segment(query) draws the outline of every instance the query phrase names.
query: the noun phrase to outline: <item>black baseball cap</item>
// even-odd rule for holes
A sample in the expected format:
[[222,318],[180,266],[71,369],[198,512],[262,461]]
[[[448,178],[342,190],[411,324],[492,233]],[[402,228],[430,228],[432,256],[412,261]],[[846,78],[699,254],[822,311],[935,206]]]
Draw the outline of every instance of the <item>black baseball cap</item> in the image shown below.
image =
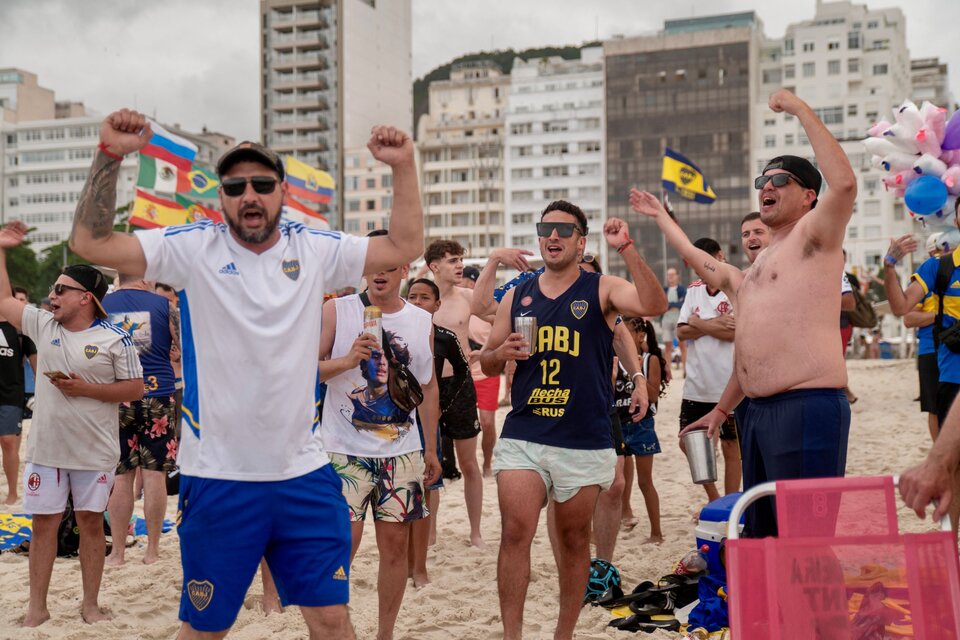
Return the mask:
[[463,268],[462,277],[468,278],[474,281],[478,279],[480,274],[480,270],[475,266],[471,265],[468,265]]
[[235,164],[242,161],[251,161],[259,163],[277,172],[281,181],[285,178],[283,164],[279,156],[271,150],[258,143],[248,141],[244,141],[225,153],[218,161],[216,169],[218,177],[222,178],[225,173]]
[[762,174],[766,174],[767,170],[780,169],[792,174],[804,187],[814,190],[818,195],[822,185],[822,177],[820,173],[814,166],[814,165],[804,158],[791,155],[784,155],[772,159],[763,169]]
[[108,288],[107,280],[101,271],[89,265],[71,265],[66,267],[62,270],[62,274],[71,278],[83,287],[86,291],[91,293],[94,297],[96,308],[96,315],[102,319],[106,318],[107,314],[101,303],[102,299],[106,295]]

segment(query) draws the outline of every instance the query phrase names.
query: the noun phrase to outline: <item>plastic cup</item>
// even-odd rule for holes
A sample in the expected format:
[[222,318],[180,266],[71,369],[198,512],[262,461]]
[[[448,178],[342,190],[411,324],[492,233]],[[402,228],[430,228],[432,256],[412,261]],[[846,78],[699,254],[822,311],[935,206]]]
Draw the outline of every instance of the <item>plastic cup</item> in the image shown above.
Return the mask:
[[717,478],[716,455],[714,446],[705,429],[700,429],[686,433],[683,437],[683,441],[692,479],[695,484],[706,484],[716,482]]

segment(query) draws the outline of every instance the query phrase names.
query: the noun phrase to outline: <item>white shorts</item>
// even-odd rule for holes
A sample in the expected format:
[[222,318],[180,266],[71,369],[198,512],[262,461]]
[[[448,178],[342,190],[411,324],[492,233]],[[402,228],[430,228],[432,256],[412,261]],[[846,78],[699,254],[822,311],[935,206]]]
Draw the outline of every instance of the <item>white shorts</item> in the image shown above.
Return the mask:
[[558,447],[508,438],[500,438],[495,446],[493,468],[494,472],[513,470],[534,470],[539,474],[546,488],[548,496],[552,495],[556,502],[565,502],[575,496],[585,486],[599,485],[601,490],[607,490],[614,481],[617,456],[613,448],[594,450],[581,450]]
[[65,509],[69,495],[73,496],[73,506],[75,511],[105,512],[114,480],[114,468],[107,471],[67,470],[31,463],[26,463],[23,478],[24,487],[23,510],[30,514],[61,514]]

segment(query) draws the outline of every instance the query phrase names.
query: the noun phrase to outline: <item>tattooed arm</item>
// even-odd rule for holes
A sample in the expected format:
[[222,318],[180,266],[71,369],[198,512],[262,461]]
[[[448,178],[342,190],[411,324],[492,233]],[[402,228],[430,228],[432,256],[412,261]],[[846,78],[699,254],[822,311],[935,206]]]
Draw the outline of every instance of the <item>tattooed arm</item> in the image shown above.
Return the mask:
[[150,127],[145,117],[137,112],[124,109],[109,115],[102,124],[100,130],[100,146],[96,154],[87,180],[79,199],[70,240],[70,247],[78,254],[94,263],[104,265],[132,275],[143,276],[146,269],[146,260],[139,242],[133,235],[113,231],[116,206],[117,181],[123,155],[138,151],[145,146],[151,135]]

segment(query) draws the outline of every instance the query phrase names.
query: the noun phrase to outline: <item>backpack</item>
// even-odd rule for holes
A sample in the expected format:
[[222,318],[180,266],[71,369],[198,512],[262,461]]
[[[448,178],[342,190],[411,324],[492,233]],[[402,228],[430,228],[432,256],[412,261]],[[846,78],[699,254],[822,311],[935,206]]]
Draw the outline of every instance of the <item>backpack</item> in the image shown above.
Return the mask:
[[58,528],[57,535],[57,557],[73,557],[79,554],[80,538],[79,527],[76,518],[71,495],[71,497],[69,497]]
[[863,295],[860,291],[859,287],[852,287],[852,292],[855,302],[855,308],[847,312],[850,323],[853,327],[868,328],[873,328],[878,324],[878,319],[872,305]]
[[944,298],[949,286],[949,281],[955,268],[952,254],[948,253],[938,258],[938,269],[935,281],[934,291],[938,296],[938,310],[933,333],[935,348],[939,351],[940,343],[944,344],[952,353],[960,353],[960,322],[955,322],[950,328],[943,329]]

